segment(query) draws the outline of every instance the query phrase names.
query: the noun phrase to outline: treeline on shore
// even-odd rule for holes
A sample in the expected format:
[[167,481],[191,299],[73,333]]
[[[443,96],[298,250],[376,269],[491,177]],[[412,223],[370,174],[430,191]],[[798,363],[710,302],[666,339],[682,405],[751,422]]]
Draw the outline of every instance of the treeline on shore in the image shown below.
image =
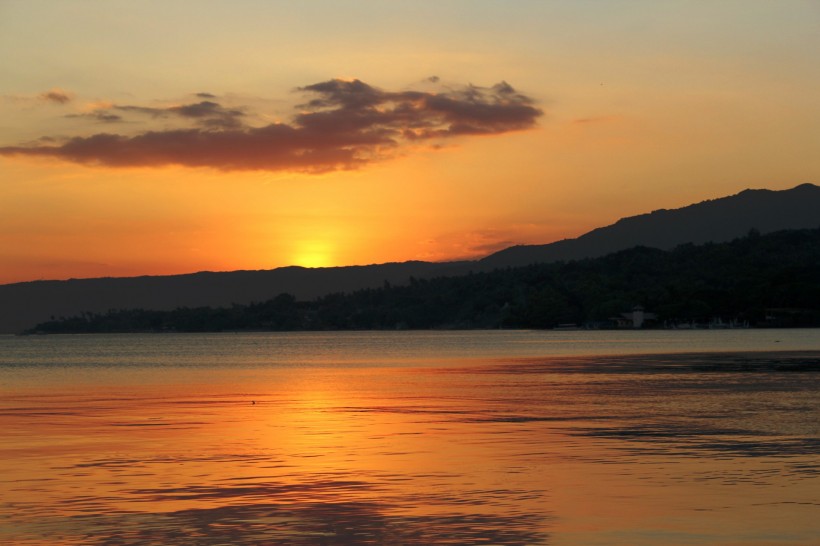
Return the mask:
[[728,243],[680,246],[670,252],[641,246],[594,259],[510,268],[455,277],[410,280],[408,284],[332,294],[310,301],[298,301],[290,294],[281,294],[267,301],[223,308],[181,308],[169,311],[131,309],[56,318],[35,326],[26,333],[176,332],[407,329],[550,328],[564,323],[606,328],[616,326],[613,319],[639,305],[657,317],[656,326],[696,321],[703,323],[715,319],[739,321],[754,326],[820,326],[820,229],[785,231],[760,236],[756,231]]

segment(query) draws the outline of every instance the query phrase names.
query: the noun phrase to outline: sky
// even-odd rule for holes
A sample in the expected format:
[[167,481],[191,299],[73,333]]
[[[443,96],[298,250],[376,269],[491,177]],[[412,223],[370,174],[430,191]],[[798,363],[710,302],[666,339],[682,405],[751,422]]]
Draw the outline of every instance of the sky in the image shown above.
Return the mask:
[[542,244],[577,236],[623,217],[730,195],[748,188],[787,189],[806,182],[820,183],[820,1],[548,1],[449,0],[406,2],[389,1],[117,0],[0,0],[0,282],[275,268],[290,265],[321,267],[405,261],[475,259],[514,244]]

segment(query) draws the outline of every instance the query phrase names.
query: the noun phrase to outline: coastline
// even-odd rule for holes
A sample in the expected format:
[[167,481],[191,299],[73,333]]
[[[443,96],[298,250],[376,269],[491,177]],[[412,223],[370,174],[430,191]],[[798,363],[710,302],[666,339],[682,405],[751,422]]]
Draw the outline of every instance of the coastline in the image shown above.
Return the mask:
[[511,367],[521,366],[521,371],[527,371],[531,373],[548,372],[577,373],[699,373],[765,373],[782,372],[815,373],[820,372],[820,349],[815,350],[794,350],[726,351],[640,353],[616,355],[597,355],[564,357],[560,356],[546,358],[542,357],[520,358],[501,365],[509,371]]

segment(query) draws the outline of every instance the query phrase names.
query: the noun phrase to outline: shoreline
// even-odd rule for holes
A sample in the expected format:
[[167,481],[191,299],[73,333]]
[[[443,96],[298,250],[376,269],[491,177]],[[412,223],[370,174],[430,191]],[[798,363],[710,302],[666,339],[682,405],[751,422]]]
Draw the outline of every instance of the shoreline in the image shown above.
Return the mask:
[[624,373],[769,373],[780,372],[811,373],[820,372],[820,349],[812,350],[779,350],[739,351],[735,350],[721,351],[647,353],[535,357],[525,357],[506,360],[507,364],[499,363],[498,366],[517,371],[533,373],[543,372]]
[[0,332],[0,336],[14,337],[62,336],[101,335],[161,335],[214,334],[262,334],[339,333],[396,333],[407,332],[411,333],[434,332],[549,332],[576,334],[580,332],[591,333],[610,332],[635,333],[679,332],[683,335],[695,332],[722,332],[765,331],[816,330],[820,333],[820,326],[748,326],[750,327],[720,328],[563,328],[438,328],[357,329],[353,328],[341,329],[303,329],[281,330],[258,329],[214,330],[179,330],[83,331],[52,332],[27,330],[20,332]]

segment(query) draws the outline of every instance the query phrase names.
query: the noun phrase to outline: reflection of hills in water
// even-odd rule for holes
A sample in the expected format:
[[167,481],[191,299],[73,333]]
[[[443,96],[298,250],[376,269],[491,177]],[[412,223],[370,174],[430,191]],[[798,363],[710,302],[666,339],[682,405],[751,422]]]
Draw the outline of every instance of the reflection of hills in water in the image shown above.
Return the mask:
[[621,220],[613,225],[597,229],[580,237],[545,245],[510,247],[476,262],[435,263],[413,262],[364,266],[308,269],[299,267],[289,267],[266,271],[243,271],[220,273],[198,273],[188,275],[28,282],[0,286],[0,333],[17,332],[55,316],[71,316],[87,311],[100,313],[113,309],[136,308],[166,310],[180,307],[227,306],[267,300],[281,293],[291,293],[300,300],[312,299],[325,294],[382,286],[387,282],[394,285],[406,284],[411,277],[422,279],[446,275],[460,275],[472,271],[487,271],[495,268],[599,256],[638,245],[667,249],[679,244],[726,241],[747,234],[752,228],[761,233],[784,229],[820,228],[817,213],[820,208],[820,187],[804,184],[785,191],[747,190],[733,196],[705,202],[674,210],[662,210]]

